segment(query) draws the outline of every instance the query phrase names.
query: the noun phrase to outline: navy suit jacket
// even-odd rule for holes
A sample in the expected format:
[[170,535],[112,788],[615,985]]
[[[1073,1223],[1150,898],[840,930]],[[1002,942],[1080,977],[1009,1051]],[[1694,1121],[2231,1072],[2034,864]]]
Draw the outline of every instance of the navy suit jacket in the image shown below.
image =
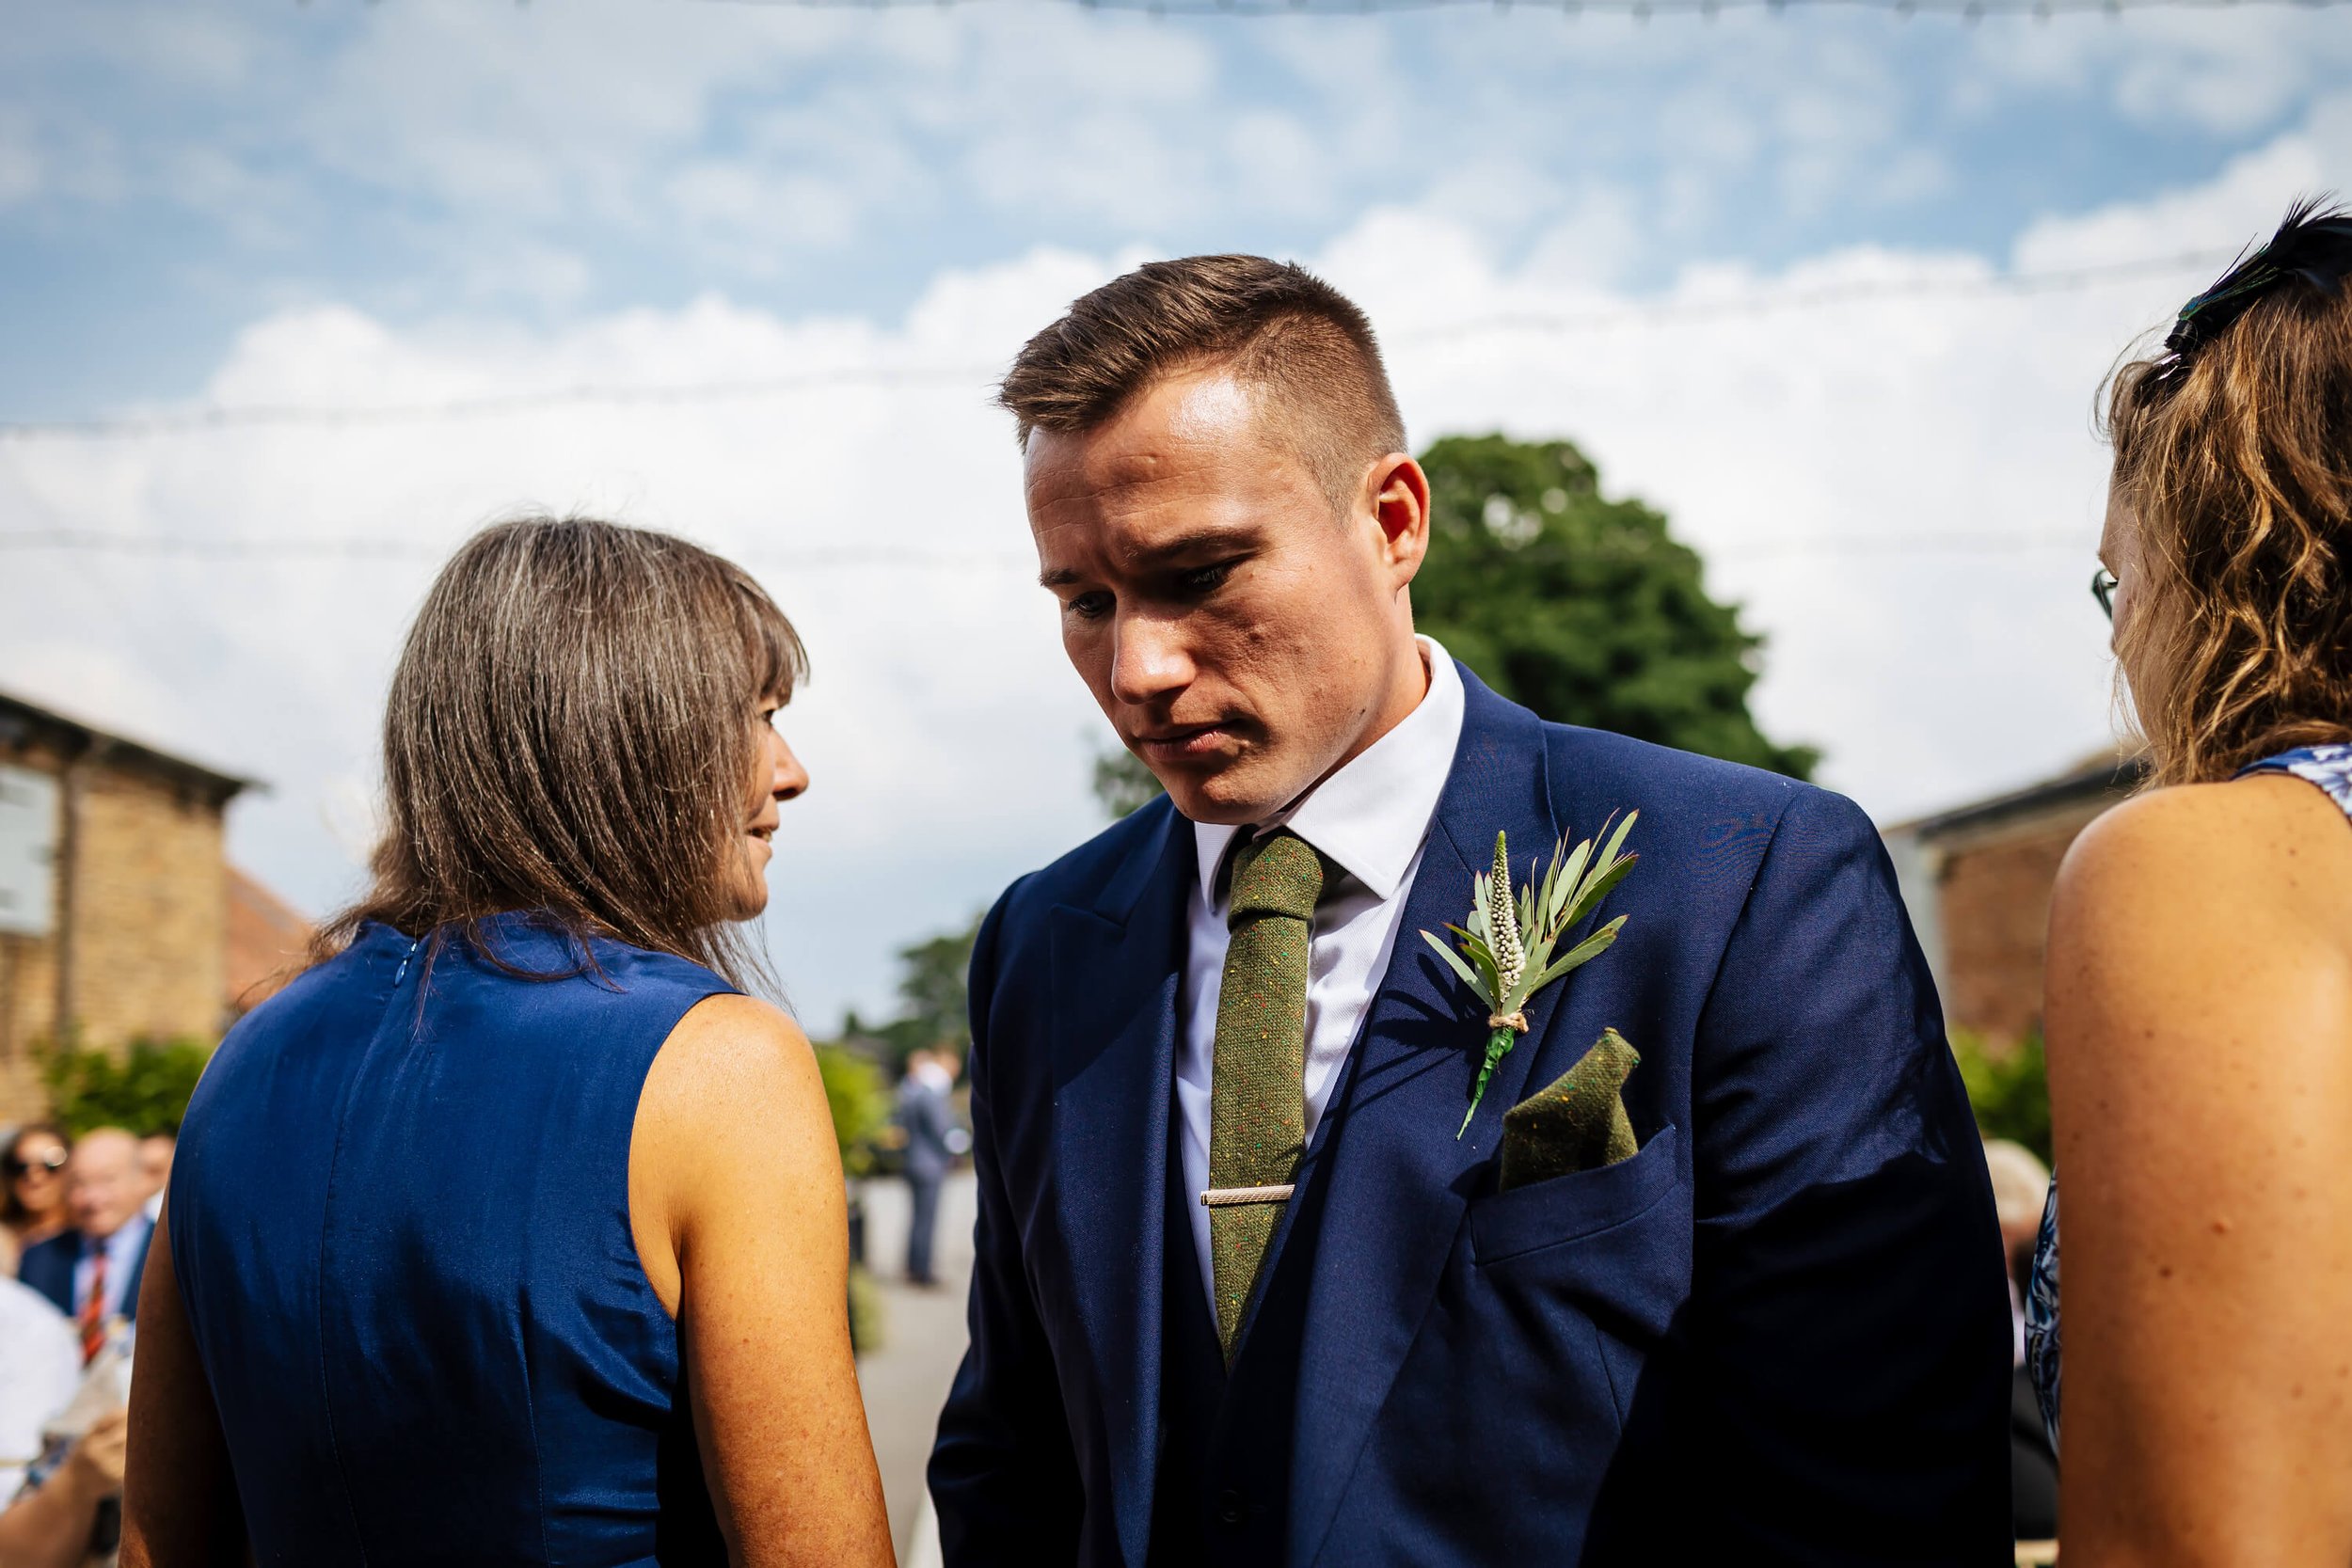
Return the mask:
[[[2010,1335],[1999,1236],[1977,1133],[1943,1032],[1939,1004],[1874,828],[1849,800],[1781,777],[1538,720],[1464,673],[1465,726],[1383,984],[1303,1164],[1263,1299],[1292,1304],[1245,1329],[1228,1391],[1278,1386],[1281,1397],[1232,1441],[1250,1448],[1219,1515],[1240,1532],[1216,1560],[1332,1565],[1586,1563],[2008,1563]],[[943,1416],[930,1475],[948,1565],[1143,1565],[1151,1540],[1160,1415],[1169,1117],[1187,899],[1197,877],[1190,826],[1161,800],[1010,888],[984,924],[972,963],[972,1108],[979,1201],[968,1351]],[[1636,807],[1639,864],[1603,911],[1630,917],[1614,949],[1538,996],[1464,1137],[1456,1138],[1486,1034],[1484,1011],[1418,935],[1463,919],[1499,828],[1518,861]],[[1619,1164],[1498,1193],[1495,1168],[1503,1111],[1566,1070],[1612,1025],[1642,1053],[1625,1094],[1641,1151]]]
[[[19,1261],[19,1281],[42,1295],[69,1318],[74,1317],[74,1275],[84,1243],[83,1232],[71,1228],[25,1249]],[[124,1320],[135,1322],[136,1306],[152,1227],[141,1215],[127,1223],[147,1226],[147,1236],[138,1248],[122,1297]]]

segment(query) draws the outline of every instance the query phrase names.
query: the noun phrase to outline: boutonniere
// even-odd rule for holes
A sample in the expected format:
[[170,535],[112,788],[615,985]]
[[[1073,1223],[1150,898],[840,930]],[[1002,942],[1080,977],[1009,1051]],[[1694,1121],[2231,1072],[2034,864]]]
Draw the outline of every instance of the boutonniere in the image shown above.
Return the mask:
[[1529,1026],[1523,1011],[1536,993],[1609,948],[1628,919],[1620,914],[1558,958],[1552,957],[1559,944],[1630,871],[1640,857],[1620,852],[1640,813],[1629,814],[1596,854],[1597,835],[1568,850],[1565,837],[1556,847],[1547,872],[1513,895],[1505,834],[1498,831],[1492,870],[1474,877],[1474,901],[1466,927],[1448,926],[1459,942],[1459,954],[1425,928],[1421,934],[1487,1006],[1487,1038],[1470,1105],[1456,1137],[1464,1135],[1497,1066]]

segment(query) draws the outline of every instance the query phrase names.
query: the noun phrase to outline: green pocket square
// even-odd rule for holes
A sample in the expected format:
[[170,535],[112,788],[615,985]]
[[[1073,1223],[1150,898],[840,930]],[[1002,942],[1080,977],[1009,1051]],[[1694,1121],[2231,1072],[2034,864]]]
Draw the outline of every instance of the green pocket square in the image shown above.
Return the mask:
[[1499,1189],[1504,1191],[1558,1177],[1597,1169],[1631,1158],[1639,1148],[1620,1092],[1641,1058],[1614,1029],[1610,1029],[1565,1074],[1504,1114]]

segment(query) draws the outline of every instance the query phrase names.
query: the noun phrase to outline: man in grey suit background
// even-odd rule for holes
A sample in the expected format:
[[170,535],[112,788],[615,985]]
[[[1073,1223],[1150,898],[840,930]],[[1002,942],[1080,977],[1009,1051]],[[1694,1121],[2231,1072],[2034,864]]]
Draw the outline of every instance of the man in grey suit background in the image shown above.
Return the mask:
[[960,1064],[958,1053],[950,1046],[911,1053],[898,1090],[894,1117],[906,1136],[904,1174],[911,1189],[912,1203],[905,1275],[909,1283],[925,1287],[936,1286],[932,1259],[941,1188],[961,1144],[950,1099]]

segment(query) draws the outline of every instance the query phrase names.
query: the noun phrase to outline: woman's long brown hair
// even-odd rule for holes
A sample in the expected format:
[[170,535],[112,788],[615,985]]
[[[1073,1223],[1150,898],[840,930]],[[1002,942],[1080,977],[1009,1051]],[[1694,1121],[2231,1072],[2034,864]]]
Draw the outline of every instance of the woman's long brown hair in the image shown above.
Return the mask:
[[[2263,756],[2294,747],[2352,738],[2352,292],[2341,279],[2287,275],[2261,283],[2258,297],[2208,340],[2123,365],[2111,381],[2106,425],[2115,446],[2114,486],[2133,521],[2139,555],[2135,608],[2118,635],[2124,667],[2155,675],[2133,684],[2139,725],[2151,747],[2153,784],[2220,781]],[[2280,238],[2336,218],[2315,203],[2297,204]]]
[[477,534],[443,567],[411,629],[390,687],[384,725],[385,822],[367,895],[323,928],[315,956],[340,952],[367,922],[381,922],[415,938],[466,935],[496,958],[481,925],[490,916],[522,910],[577,939],[588,968],[587,938],[599,936],[697,960],[740,985],[762,969],[729,904],[724,872],[755,806],[759,703],[789,698],[806,665],[795,630],[755,580],[735,564],[673,536],[597,520],[532,516],[499,523]]

